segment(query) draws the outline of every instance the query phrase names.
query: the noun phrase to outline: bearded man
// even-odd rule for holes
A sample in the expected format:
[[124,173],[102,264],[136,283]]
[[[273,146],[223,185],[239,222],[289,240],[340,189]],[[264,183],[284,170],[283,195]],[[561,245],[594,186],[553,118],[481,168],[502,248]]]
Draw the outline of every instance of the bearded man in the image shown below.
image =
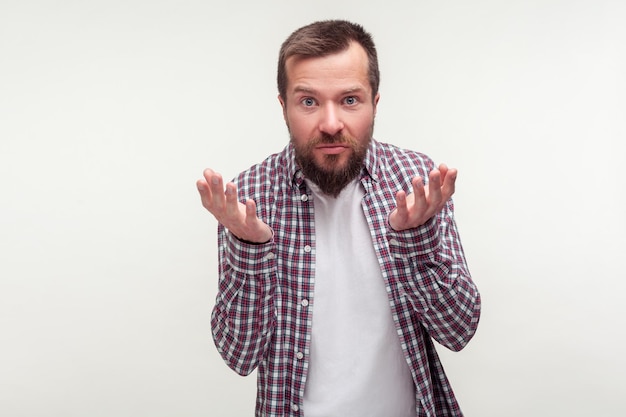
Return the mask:
[[278,97],[291,139],[283,151],[252,167],[225,185],[220,174],[207,168],[197,186],[204,207],[218,220],[219,287],[211,322],[216,347],[229,367],[243,376],[258,368],[256,416],[367,417],[462,416],[461,412],[432,340],[456,352],[464,347],[475,334],[480,314],[480,295],[470,276],[454,219],[452,199],[457,171],[442,164],[436,166],[428,156],[374,140],[372,135],[379,95],[379,67],[373,38],[360,25],[340,20],[316,22],[296,30],[281,46],[278,63]]

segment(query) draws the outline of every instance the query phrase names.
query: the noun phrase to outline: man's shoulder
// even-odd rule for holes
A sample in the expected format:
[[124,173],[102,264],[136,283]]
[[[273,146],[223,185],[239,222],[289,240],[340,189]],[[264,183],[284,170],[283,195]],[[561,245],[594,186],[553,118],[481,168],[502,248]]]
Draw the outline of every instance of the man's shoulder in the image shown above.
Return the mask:
[[375,147],[376,153],[382,168],[393,171],[399,171],[404,172],[408,171],[412,172],[419,171],[420,176],[422,172],[429,172],[433,169],[435,165],[432,159],[427,155],[421,152],[404,148],[393,144],[382,142],[376,142]]
[[235,177],[234,182],[240,186],[267,186],[271,184],[275,184],[286,178],[288,166],[288,153],[286,148],[283,151],[269,155],[262,161],[251,166],[247,169],[241,172]]

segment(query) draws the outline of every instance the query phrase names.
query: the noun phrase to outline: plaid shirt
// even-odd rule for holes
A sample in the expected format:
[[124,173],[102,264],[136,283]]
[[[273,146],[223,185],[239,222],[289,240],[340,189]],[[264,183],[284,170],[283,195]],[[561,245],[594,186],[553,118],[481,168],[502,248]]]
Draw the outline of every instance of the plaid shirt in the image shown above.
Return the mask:
[[[285,149],[239,175],[235,180],[241,200],[255,199],[258,216],[274,230],[273,238],[269,243],[256,245],[240,241],[222,226],[218,225],[219,263],[219,287],[211,322],[216,346],[228,366],[241,375],[248,375],[258,367],[256,416],[304,416],[302,405],[307,374],[312,322],[312,311],[315,307],[314,288],[316,247],[313,198],[295,161],[293,148],[289,144]],[[401,189],[412,192],[411,179],[418,175],[426,180],[435,163],[426,156],[372,140],[360,178],[365,191],[362,206],[371,230],[372,241],[384,279],[397,332],[416,387],[416,416],[462,416],[462,414],[431,339],[454,351],[462,349],[472,337],[477,327],[480,313],[480,297],[468,270],[454,220],[452,201],[436,216],[418,228],[395,232],[388,224],[388,217],[395,206],[395,193]]]

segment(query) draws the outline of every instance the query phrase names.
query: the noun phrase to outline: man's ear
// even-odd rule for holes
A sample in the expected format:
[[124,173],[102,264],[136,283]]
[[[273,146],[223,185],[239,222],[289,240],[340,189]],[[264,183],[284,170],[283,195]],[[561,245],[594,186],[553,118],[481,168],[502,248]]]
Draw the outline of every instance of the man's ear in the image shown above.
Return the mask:
[[286,107],[286,103],[285,101],[279,93],[278,98],[278,99],[281,105],[283,112],[283,116],[286,123],[287,121],[287,115],[286,111],[287,111]]
[[375,97],[374,98],[373,103],[374,111],[374,115],[376,115],[377,105],[380,98],[380,93],[377,93]]

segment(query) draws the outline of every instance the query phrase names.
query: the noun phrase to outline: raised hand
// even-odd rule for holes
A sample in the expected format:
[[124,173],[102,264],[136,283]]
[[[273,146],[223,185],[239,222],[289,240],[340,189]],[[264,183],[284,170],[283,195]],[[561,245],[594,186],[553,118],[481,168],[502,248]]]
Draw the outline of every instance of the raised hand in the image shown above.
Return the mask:
[[210,169],[206,169],[203,173],[204,178],[197,181],[196,185],[201,197],[202,204],[217,220],[220,223],[241,240],[256,243],[261,243],[268,242],[272,237],[272,231],[269,226],[260,220],[256,214],[256,203],[251,199],[247,200],[245,205],[238,201],[237,194],[237,190],[235,184],[229,183],[224,187],[221,175]]
[[408,195],[403,191],[399,191],[396,195],[396,209],[390,214],[389,223],[393,229],[399,231],[417,227],[422,225],[435,215],[441,211],[454,192],[457,173],[457,169],[449,169],[445,164],[441,164],[439,167],[430,172],[428,187],[425,187],[421,177],[413,177],[412,182],[413,192]]

